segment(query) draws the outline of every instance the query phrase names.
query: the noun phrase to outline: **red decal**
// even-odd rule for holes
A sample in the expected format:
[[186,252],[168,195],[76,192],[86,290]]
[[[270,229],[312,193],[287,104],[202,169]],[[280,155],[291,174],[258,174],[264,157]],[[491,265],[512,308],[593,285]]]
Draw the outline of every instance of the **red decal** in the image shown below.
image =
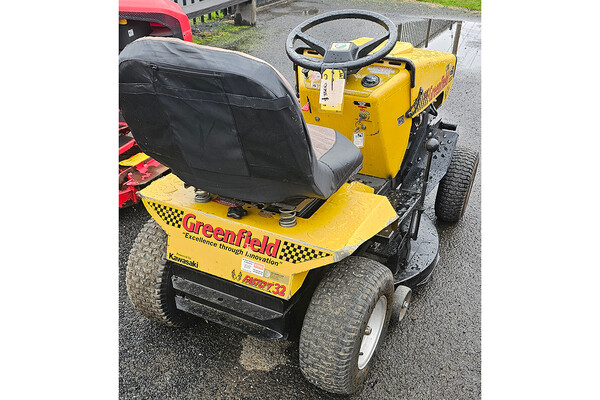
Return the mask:
[[250,248],[255,252],[259,252],[260,250],[261,241],[260,240],[256,238],[252,238],[250,244]]
[[219,241],[223,241],[224,228],[217,227],[214,229],[213,236],[214,238]]
[[275,295],[281,296],[285,296],[286,287],[285,285],[270,283],[260,279],[247,275],[242,279],[241,283],[249,285],[261,290],[269,292]]
[[[266,254],[272,257],[276,257],[277,256],[280,244],[280,240],[277,240],[273,243],[269,243],[271,244],[266,245]],[[268,237],[265,236],[266,240],[268,240]]]
[[188,223],[188,222],[191,218],[192,219],[195,221],[195,216],[192,214],[188,214],[183,217],[183,221],[182,221],[184,229],[189,232],[192,232],[194,227],[194,223],[193,221],[190,226]]
[[246,233],[247,232],[245,229],[241,229],[238,233],[236,237],[235,244],[235,246],[240,246],[240,243],[242,238]]
[[[247,249],[253,252],[275,258],[277,258],[281,243],[281,240],[278,239],[272,242],[270,237],[266,235],[259,237],[253,237],[252,231],[241,229],[237,232],[225,229],[221,227],[208,224],[196,220],[196,215],[191,213],[185,215],[182,220],[182,225],[184,230],[209,239],[213,239],[219,242],[224,242],[237,247]],[[277,265],[272,262],[273,265]]]
[[209,224],[205,224],[202,230],[202,234],[207,238],[212,238],[212,234],[213,230],[212,226]]
[[274,284],[274,290],[270,292],[276,295],[283,296],[285,295],[286,286],[278,284]]

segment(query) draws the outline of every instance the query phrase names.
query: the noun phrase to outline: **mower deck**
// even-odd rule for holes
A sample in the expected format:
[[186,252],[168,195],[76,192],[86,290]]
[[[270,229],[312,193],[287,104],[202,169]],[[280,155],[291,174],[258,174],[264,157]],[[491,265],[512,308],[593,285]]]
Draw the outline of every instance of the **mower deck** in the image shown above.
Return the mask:
[[434,269],[437,265],[439,260],[439,243],[438,234],[434,224],[426,215],[422,215],[419,234],[416,240],[411,240],[407,264],[394,275],[395,286],[402,285],[407,286],[413,289],[428,282]]
[[[416,239],[412,239],[409,232],[412,218],[419,201],[419,193],[397,189],[386,192],[386,196],[398,214],[397,222],[401,227],[401,234],[394,239],[392,230],[388,228],[381,231],[367,247],[363,248],[360,254],[367,257],[375,259],[394,270],[396,265],[397,270],[394,274],[394,280],[395,286],[404,285],[413,289],[428,282],[431,275],[439,260],[439,240],[437,230],[434,224],[424,213],[421,217],[420,226]],[[403,256],[397,253],[399,248],[406,249]],[[408,241],[406,245],[400,244]]]

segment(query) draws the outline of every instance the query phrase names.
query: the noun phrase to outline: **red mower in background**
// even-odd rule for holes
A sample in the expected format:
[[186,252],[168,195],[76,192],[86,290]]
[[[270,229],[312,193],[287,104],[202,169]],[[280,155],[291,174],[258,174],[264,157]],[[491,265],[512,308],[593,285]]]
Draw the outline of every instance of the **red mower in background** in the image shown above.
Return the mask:
[[[119,0],[119,53],[128,44],[141,37],[148,36],[173,37],[192,42],[192,32],[188,18],[179,5],[169,0]],[[128,125],[119,111],[119,207],[122,208],[140,202],[136,192],[157,178],[169,172],[169,168],[159,163],[142,152],[137,145]]]

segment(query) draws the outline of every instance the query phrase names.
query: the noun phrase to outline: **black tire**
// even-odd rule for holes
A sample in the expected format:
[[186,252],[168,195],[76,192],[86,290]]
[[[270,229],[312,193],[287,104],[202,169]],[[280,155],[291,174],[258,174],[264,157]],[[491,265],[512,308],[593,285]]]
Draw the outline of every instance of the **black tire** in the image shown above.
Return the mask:
[[449,167],[445,175],[440,181],[436,197],[435,206],[435,213],[438,219],[443,222],[454,223],[458,222],[463,216],[467,206],[479,162],[479,153],[474,150],[458,147],[454,151]]
[[[316,386],[329,392],[341,394],[351,394],[358,390],[365,380],[376,356],[389,324],[394,291],[393,276],[389,269],[378,262],[365,258],[351,256],[334,265],[326,273],[313,295],[305,316],[299,342],[299,362],[301,370],[307,380]],[[386,300],[385,315],[378,339],[371,357],[363,368],[359,368],[359,353],[369,318],[383,295]]]
[[167,236],[163,229],[151,218],[143,227],[136,238],[129,256],[126,271],[126,288],[130,299],[136,310],[151,320],[168,326],[179,327],[189,325],[192,321],[192,316],[177,309],[175,304],[174,291],[171,280],[172,272],[166,258]]

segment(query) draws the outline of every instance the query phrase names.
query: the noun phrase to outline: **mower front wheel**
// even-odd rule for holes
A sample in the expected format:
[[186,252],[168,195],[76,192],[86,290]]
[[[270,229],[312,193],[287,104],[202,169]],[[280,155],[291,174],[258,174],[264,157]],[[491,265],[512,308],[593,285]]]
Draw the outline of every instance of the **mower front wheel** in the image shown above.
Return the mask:
[[409,287],[400,285],[396,289],[394,293],[394,299],[393,303],[391,316],[390,323],[393,324],[399,323],[405,316],[411,300],[412,296],[412,291]]
[[332,266],[322,279],[311,300],[304,320],[299,343],[299,363],[302,372],[309,382],[326,391],[341,394],[350,394],[358,390],[364,382],[373,363],[374,357],[385,335],[390,319],[394,293],[394,285],[392,273],[387,267],[375,261],[365,258],[351,256]]
[[437,218],[441,221],[451,223],[457,223],[462,217],[466,209],[477,170],[479,162],[479,153],[473,150],[465,148],[457,147],[454,151],[450,164],[446,173],[439,183],[435,204],[435,213]]
[[167,235],[164,230],[151,218],[143,227],[136,238],[129,256],[126,272],[126,288],[130,299],[136,310],[151,320],[169,326],[179,327],[188,325],[193,321],[192,316],[181,311],[176,308],[174,290],[171,279],[172,271],[166,259]]

